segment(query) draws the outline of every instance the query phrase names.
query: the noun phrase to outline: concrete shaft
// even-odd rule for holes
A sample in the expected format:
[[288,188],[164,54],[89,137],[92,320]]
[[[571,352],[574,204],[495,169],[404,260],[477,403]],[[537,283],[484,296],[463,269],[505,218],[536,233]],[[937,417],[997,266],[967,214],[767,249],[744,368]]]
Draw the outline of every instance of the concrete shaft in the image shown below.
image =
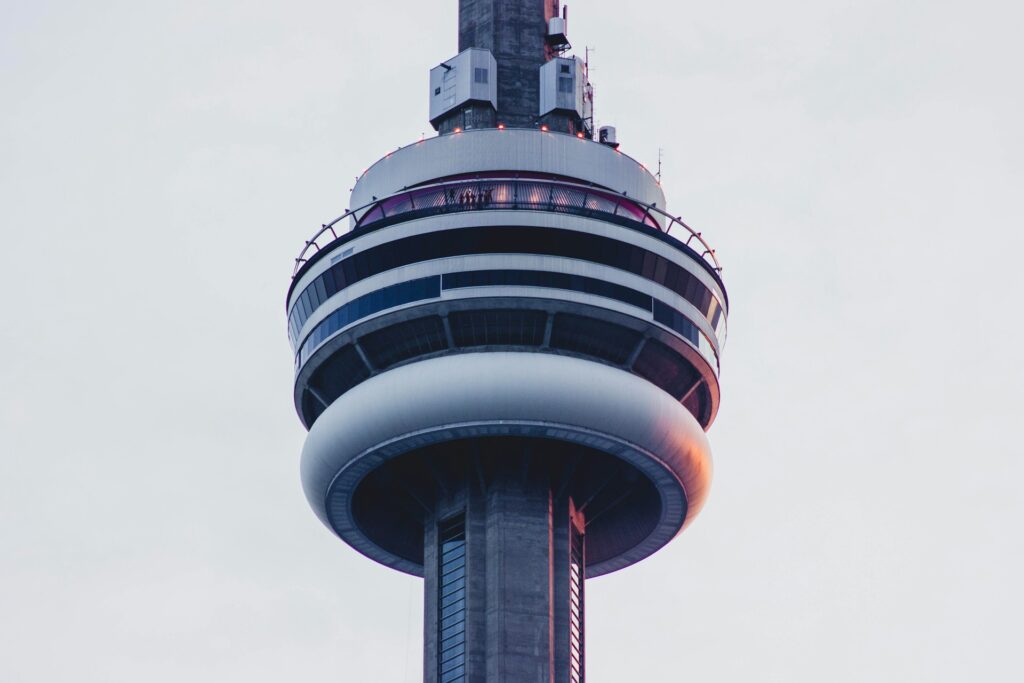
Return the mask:
[[[572,597],[571,533],[583,529],[583,514],[577,513],[570,498],[529,474],[529,456],[503,467],[503,471],[485,482],[468,471],[465,484],[440,501],[424,525],[425,571],[425,682],[441,683],[457,672],[451,667],[463,665],[465,678],[453,678],[466,683],[567,683],[582,679],[582,587],[575,603]],[[460,639],[452,635],[450,599],[443,603],[443,593],[450,594],[451,578],[445,578],[439,530],[452,520],[465,520],[465,567],[464,660],[447,655],[449,663],[443,663],[444,649]],[[573,604],[579,604],[576,631],[571,630]]]
[[459,52],[474,47],[490,50],[498,65],[498,120],[512,127],[529,127],[537,120],[539,105],[539,68],[551,57],[545,42],[548,19],[559,13],[559,0],[459,0]]

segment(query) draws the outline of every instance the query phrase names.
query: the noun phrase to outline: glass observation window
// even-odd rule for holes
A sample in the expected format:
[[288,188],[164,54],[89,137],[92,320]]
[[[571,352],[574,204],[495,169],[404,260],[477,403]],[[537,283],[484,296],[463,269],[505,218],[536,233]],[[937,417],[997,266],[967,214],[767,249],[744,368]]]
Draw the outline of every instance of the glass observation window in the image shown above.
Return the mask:
[[412,236],[370,248],[345,258],[329,268],[305,288],[298,297],[289,315],[289,332],[293,344],[297,344],[300,331],[308,318],[327,298],[353,284],[372,275],[403,266],[435,259],[476,254],[511,253],[557,256],[588,261],[627,271],[658,283],[677,293],[696,307],[716,330],[724,323],[724,311],[716,296],[693,273],[664,257],[634,245],[603,236],[555,228],[515,227],[480,227],[447,230]]
[[[381,311],[397,306],[439,297],[442,290],[492,286],[519,286],[542,287],[576,291],[605,297],[635,306],[653,315],[655,321],[668,327],[691,343],[714,369],[719,367],[718,354],[710,340],[686,315],[660,300],[628,287],[589,277],[544,271],[514,270],[483,270],[448,273],[441,276],[431,276],[393,285],[357,298],[333,312],[314,328],[302,342],[296,357],[296,366],[300,368],[325,341],[350,324]],[[473,346],[478,344],[466,342],[456,329],[456,346]],[[525,340],[502,340],[503,344],[526,344]]]
[[440,293],[440,276],[430,276],[386,287],[357,298],[335,310],[313,329],[303,342],[297,356],[297,365],[301,366],[308,360],[313,351],[334,334],[353,322],[387,309],[421,300],[438,297]]
[[652,311],[652,297],[634,289],[606,281],[584,276],[546,271],[519,270],[504,269],[498,270],[463,271],[443,275],[442,286],[443,290],[487,286],[520,286],[553,288],[577,291],[617,300],[648,311]]

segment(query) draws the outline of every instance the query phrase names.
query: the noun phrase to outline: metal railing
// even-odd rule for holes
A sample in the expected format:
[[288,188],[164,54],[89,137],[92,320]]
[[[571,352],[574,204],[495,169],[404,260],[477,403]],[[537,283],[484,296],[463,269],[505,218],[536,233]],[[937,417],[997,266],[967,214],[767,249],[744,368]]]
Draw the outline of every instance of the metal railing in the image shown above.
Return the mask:
[[[295,261],[292,277],[296,277],[303,266],[319,252],[345,235],[362,230],[380,221],[409,214],[407,218],[448,213],[487,210],[531,210],[600,217],[610,216],[635,222],[669,235],[676,225],[687,232],[685,245],[699,254],[715,273],[721,274],[722,268],[714,250],[702,236],[676,216],[671,215],[655,206],[593,186],[538,178],[508,177],[480,177],[438,183],[410,188],[349,211],[325,225],[306,243]],[[339,225],[344,219],[350,222],[349,229],[342,231]]]

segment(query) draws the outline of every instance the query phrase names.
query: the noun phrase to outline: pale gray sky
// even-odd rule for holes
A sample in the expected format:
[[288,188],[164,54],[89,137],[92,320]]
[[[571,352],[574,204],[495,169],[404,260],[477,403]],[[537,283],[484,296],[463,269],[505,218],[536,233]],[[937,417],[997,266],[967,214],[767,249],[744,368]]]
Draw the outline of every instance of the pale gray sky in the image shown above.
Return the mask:
[[[1022,50],[1020,4],[991,1],[645,2],[571,1],[572,42],[593,47],[598,121],[617,125],[624,151],[654,166],[661,146],[669,205],[717,245],[732,303],[721,413],[711,432],[717,474],[709,502],[698,521],[671,546],[635,567],[588,583],[588,681],[954,682],[1020,680],[1024,560],[1020,415],[1024,400],[1021,324]],[[293,258],[313,229],[345,210],[352,179],[380,156],[427,133],[427,70],[455,53],[456,1],[365,3],[294,0],[288,3],[5,0],[0,13],[0,288],[5,317],[0,336],[0,681],[130,683],[317,680],[411,683],[420,677],[420,585],[358,556],[319,525],[301,494],[296,464],[305,434],[292,410],[283,303]]]

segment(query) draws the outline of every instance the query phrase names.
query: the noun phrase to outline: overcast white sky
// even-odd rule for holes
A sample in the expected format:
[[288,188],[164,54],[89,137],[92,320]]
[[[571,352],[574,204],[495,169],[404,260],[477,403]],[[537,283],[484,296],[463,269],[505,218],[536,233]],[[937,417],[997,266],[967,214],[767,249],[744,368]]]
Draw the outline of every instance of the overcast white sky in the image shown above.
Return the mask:
[[[588,583],[588,681],[940,682],[1022,680],[1024,465],[1019,444],[1024,383],[1021,355],[1022,19],[1018,2],[860,1],[571,1],[572,42],[593,46],[598,122],[617,124],[624,151],[653,166],[662,147],[669,208],[706,234],[719,251],[732,303],[721,413],[710,433],[717,473],[708,506],[686,535],[641,565]],[[294,256],[315,227],[345,210],[353,178],[381,155],[427,132],[427,70],[456,52],[456,0],[372,2],[171,2],[4,0],[0,3],[0,303],[0,681],[130,683],[317,680],[410,683],[420,678],[420,582],[375,565],[330,536],[306,507],[296,470],[304,434],[291,405],[284,299]]]

